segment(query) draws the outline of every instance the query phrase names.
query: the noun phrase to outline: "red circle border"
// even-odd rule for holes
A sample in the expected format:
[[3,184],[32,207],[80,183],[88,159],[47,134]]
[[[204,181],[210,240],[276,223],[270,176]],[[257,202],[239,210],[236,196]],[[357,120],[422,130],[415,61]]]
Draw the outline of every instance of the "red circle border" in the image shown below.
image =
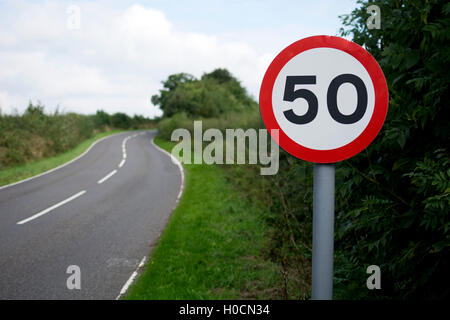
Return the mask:
[[[357,154],[367,147],[375,138],[383,125],[388,109],[388,89],[385,77],[380,67],[375,59],[363,48],[355,43],[339,37],[319,35],[306,38],[297,41],[293,43],[280,52],[271,63],[264,76],[261,86],[259,99],[262,118],[267,129],[279,146],[292,155],[303,160],[316,163],[332,163],[341,161],[349,158]],[[339,148],[327,150],[318,150],[305,147],[292,140],[281,129],[273,113],[272,96],[273,87],[277,76],[286,63],[301,52],[320,47],[334,48],[345,52],[351,55],[361,63],[368,72],[373,83],[375,94],[375,103],[373,113],[368,125],[360,135],[351,142]],[[279,137],[272,134],[272,129],[279,129]]]

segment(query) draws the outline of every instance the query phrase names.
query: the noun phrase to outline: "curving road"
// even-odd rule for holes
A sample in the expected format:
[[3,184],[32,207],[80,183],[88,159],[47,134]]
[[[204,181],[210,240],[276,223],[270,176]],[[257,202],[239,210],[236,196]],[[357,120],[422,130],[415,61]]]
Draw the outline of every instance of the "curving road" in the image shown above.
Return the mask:
[[[97,143],[85,154],[71,163],[51,172],[21,183],[0,189],[0,299],[115,299],[129,284],[130,278],[149,251],[163,229],[178,199],[183,182],[182,172],[179,167],[171,161],[169,156],[156,148],[152,142],[155,132],[128,132],[110,136]],[[70,265],[79,266],[81,275],[81,289],[67,289],[67,279],[72,275],[66,271]]]

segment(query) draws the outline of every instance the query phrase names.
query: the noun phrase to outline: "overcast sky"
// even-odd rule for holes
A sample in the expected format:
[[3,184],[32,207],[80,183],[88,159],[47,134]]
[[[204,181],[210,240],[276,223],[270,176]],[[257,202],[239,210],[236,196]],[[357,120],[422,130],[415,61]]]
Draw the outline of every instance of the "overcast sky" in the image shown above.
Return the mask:
[[254,97],[258,96],[259,88],[264,72],[275,55],[292,42],[308,36],[323,34],[336,36],[341,25],[338,15],[349,13],[356,5],[354,0],[317,0],[313,1],[265,0],[214,0],[92,1],[0,1],[0,108],[3,113],[22,112],[30,100],[34,102],[40,100],[51,113],[58,105],[61,110],[89,114],[100,108],[110,113],[125,112],[130,115],[139,114],[151,117],[161,114],[160,110],[151,104],[150,97],[161,89],[161,81],[172,73],[187,72],[199,77],[204,73],[220,67],[228,68],[243,84]]

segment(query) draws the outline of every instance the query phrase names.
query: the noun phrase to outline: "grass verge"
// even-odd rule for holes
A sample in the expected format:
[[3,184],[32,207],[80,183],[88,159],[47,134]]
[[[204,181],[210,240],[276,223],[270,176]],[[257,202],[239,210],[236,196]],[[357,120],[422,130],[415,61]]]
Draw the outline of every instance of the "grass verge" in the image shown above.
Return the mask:
[[[258,208],[242,196],[227,179],[225,170],[215,165],[204,165],[184,165],[186,178],[186,187],[180,203],[173,213],[142,274],[130,288],[124,299],[268,299],[274,297],[281,277],[276,266],[263,257],[267,228],[263,220],[265,213],[262,208]],[[155,139],[155,143],[170,152],[173,146],[171,142]]]
[[52,169],[69,161],[81,154],[95,141],[106,136],[125,131],[123,130],[111,130],[113,131],[102,132],[97,134],[81,143],[75,148],[53,157],[43,159],[33,162],[0,170],[0,186],[1,186],[20,181]]

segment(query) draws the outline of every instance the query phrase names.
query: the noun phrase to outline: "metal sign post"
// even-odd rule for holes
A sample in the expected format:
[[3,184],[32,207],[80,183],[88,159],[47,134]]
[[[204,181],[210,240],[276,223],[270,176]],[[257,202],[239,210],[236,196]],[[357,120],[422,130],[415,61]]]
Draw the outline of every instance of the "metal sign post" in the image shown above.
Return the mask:
[[313,207],[313,237],[312,260],[312,300],[331,300],[333,296],[333,262],[334,240],[334,209],[335,187],[335,168],[334,164],[314,164]]

